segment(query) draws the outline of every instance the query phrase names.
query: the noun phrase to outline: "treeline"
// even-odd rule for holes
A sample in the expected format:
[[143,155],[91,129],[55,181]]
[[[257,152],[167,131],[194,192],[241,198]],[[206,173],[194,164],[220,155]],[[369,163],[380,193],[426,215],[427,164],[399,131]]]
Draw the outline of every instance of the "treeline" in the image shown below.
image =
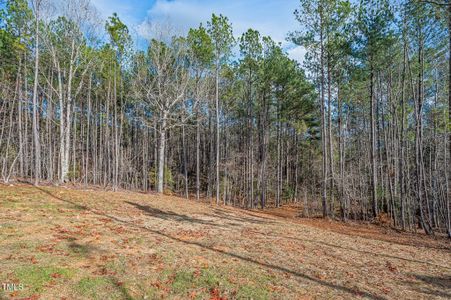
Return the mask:
[[40,182],[92,184],[115,190],[124,189],[177,193],[186,197],[215,198],[217,202],[249,208],[275,206],[294,201],[303,202],[305,215],[312,216],[321,212],[325,216],[368,220],[388,215],[393,225],[408,230],[416,230],[418,225],[428,233],[445,231],[451,235],[449,196],[450,158],[451,151],[449,101],[450,6],[448,2],[406,1],[363,0],[356,4],[335,0],[302,0],[294,15],[299,21],[300,30],[289,34],[287,39],[308,49],[303,68],[289,57],[280,44],[252,29],[235,39],[228,17],[214,15],[206,24],[192,29],[184,36],[172,34],[169,26],[148,23],[148,46],[145,50],[134,47],[127,27],[115,13],[104,25],[89,1],[9,0],[3,6],[0,17],[0,170],[3,181],[22,178]]
[[343,218],[375,218],[381,213],[388,214],[394,225],[406,229],[415,229],[418,225],[430,235],[437,229],[445,229],[451,238],[450,223],[449,186],[451,145],[449,130],[451,106],[449,57],[450,52],[451,4],[447,1],[403,1],[361,0],[357,6],[347,1],[303,1],[295,14],[304,29],[290,35],[294,42],[305,46],[309,51],[309,68],[312,73],[319,93],[321,117],[322,172],[321,192],[323,215],[332,215],[339,209]]

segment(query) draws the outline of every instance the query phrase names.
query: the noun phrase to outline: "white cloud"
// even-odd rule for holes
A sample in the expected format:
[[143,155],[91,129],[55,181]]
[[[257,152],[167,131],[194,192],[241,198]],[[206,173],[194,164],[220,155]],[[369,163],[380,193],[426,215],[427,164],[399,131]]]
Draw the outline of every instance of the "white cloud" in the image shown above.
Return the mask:
[[[212,13],[225,15],[231,21],[235,37],[239,36],[250,28],[258,30],[262,36],[269,36],[277,42],[280,42],[291,58],[296,60],[302,63],[305,53],[305,49],[294,45],[290,42],[286,42],[286,37],[289,32],[296,30],[299,24],[294,17],[293,12],[298,6],[298,0],[217,0],[213,1],[203,0],[157,0],[148,12],[148,20],[152,23],[164,22],[172,24],[177,31],[186,32],[189,28],[198,26],[201,21],[204,25],[211,17]],[[140,32],[145,36],[145,22],[142,22]]]
[[134,16],[134,8],[131,2],[116,0],[91,0],[92,4],[98,9],[103,19],[105,20],[115,12],[119,14],[119,17],[129,24],[133,23],[137,23],[139,21]]
[[141,23],[147,16],[147,12],[149,8],[153,2],[149,1],[139,0],[91,0],[91,2],[98,10],[103,20],[106,21],[108,17],[112,16],[113,13],[117,13],[120,19],[128,26],[131,35],[135,42],[138,44],[142,42],[138,33],[137,29]]
[[297,61],[302,65],[304,60],[305,55],[307,51],[304,47],[300,46],[295,46],[286,50],[290,58]]
[[263,35],[270,35],[275,41],[285,43],[285,38],[288,32],[295,30],[298,25],[294,18],[293,13],[298,4],[298,0],[268,0],[264,1],[258,0],[217,0],[213,1],[199,0],[157,0],[148,12],[148,16],[151,21],[157,22],[163,20],[169,20],[175,27],[185,31],[192,27],[197,27],[201,21],[204,25],[211,17],[212,13],[226,15],[232,23],[235,35],[238,36],[250,28],[256,29]]
[[132,0],[125,1],[117,0],[91,0],[99,10],[104,18],[110,16],[113,12],[117,12],[131,30],[134,36],[141,35],[140,44],[143,43],[142,38],[148,36],[147,22],[171,24],[175,32],[186,33],[189,28],[196,27],[201,23],[205,24],[210,20],[212,13],[226,15],[232,24],[235,36],[238,37],[249,28],[257,29],[262,36],[270,36],[274,40],[281,43],[283,47],[292,58],[302,62],[305,52],[303,48],[297,47],[290,42],[286,42],[286,37],[289,32],[297,29],[299,24],[294,17],[293,12],[299,4],[298,0],[158,0],[154,1]]

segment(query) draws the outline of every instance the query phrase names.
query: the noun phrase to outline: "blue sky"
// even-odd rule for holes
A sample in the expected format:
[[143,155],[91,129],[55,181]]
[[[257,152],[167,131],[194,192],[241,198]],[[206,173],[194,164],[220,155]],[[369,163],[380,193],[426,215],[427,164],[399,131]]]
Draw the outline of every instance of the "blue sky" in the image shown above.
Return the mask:
[[147,20],[154,22],[168,22],[179,31],[184,33],[191,27],[197,27],[201,21],[204,25],[210,18],[212,13],[222,14],[228,17],[232,23],[235,36],[238,36],[249,28],[257,29],[263,35],[268,35],[278,42],[282,42],[284,49],[289,53],[290,57],[301,62],[305,52],[302,48],[285,41],[286,36],[288,32],[296,30],[299,25],[294,18],[293,12],[299,3],[299,0],[91,0],[104,19],[116,12],[119,16],[129,27],[136,40],[139,40],[143,26]]

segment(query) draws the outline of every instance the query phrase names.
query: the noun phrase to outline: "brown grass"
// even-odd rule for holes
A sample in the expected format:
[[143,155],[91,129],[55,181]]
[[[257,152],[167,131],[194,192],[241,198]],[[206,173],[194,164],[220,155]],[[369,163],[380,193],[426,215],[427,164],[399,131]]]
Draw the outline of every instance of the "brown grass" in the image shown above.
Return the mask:
[[348,299],[352,298],[383,299],[446,299],[451,297],[451,249],[448,241],[432,239],[423,235],[404,234],[373,225],[347,224],[319,219],[300,219],[296,217],[296,209],[290,207],[291,215],[283,210],[249,211],[200,203],[171,196],[162,196],[128,192],[107,192],[95,189],[86,190],[51,187],[35,187],[24,185],[0,186],[0,283],[24,284],[23,291],[0,291],[0,298],[71,299],[300,299]]

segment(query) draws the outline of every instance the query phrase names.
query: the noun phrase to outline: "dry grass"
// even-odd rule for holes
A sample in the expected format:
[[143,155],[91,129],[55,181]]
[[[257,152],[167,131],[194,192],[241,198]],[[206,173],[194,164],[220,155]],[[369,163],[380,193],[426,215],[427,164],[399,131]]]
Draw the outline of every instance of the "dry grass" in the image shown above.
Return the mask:
[[425,236],[401,234],[369,225],[343,224],[321,220],[301,220],[288,215],[275,216],[279,211],[259,212],[212,206],[169,196],[161,196],[127,192],[110,192],[49,187],[35,187],[24,185],[0,186],[0,283],[24,284],[23,291],[0,291],[0,298],[63,299],[277,299],[343,299],[358,298],[381,299],[426,299],[451,297],[451,249],[448,241],[431,239]]

